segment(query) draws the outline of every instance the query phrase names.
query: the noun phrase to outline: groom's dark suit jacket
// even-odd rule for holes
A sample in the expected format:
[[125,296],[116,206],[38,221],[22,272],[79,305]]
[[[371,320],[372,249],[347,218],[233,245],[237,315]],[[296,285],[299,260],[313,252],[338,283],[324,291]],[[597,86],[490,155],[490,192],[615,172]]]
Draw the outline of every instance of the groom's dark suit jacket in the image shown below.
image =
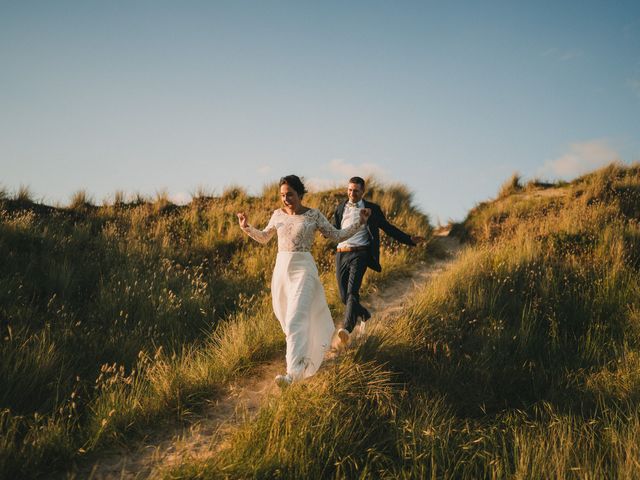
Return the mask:
[[[369,251],[368,266],[379,273],[382,269],[379,261],[380,257],[380,235],[379,230],[382,229],[385,233],[401,243],[414,246],[416,244],[411,240],[411,236],[389,223],[381,209],[377,204],[364,200],[364,207],[371,209],[371,215],[366,226],[370,240],[369,247]],[[334,226],[340,230],[345,207],[347,202],[346,200],[341,203],[337,206],[334,216]]]

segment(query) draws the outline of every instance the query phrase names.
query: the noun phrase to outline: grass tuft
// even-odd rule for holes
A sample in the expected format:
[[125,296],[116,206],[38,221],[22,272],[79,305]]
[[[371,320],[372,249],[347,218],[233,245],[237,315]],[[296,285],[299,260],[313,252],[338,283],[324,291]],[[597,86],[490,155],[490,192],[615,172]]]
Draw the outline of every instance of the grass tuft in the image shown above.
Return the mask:
[[89,208],[94,206],[92,198],[89,195],[86,190],[79,190],[72,195],[70,203],[69,208],[73,210],[80,210]]
[[519,173],[515,172],[501,187],[498,194],[498,198],[504,198],[514,194],[522,191],[523,187],[521,183],[521,176]]
[[15,192],[14,199],[20,204],[31,204],[34,202],[32,193],[29,187],[25,185],[21,185],[16,193]]

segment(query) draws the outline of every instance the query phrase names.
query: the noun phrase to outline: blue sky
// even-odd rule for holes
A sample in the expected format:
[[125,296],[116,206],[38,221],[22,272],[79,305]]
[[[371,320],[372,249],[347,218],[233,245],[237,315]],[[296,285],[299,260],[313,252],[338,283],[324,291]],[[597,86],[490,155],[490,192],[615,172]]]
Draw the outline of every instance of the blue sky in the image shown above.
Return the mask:
[[73,192],[85,188],[98,204],[118,190],[152,195],[165,189],[177,200],[186,200],[200,185],[218,192],[237,183],[256,193],[282,175],[296,172],[317,188],[343,183],[353,174],[374,175],[381,181],[406,183],[415,194],[415,202],[435,220],[461,219],[476,203],[495,195],[501,183],[516,170],[527,178],[568,179],[613,160],[640,161],[640,1],[523,2],[337,1],[156,1],[0,2],[0,185],[11,192],[26,184],[44,202],[67,204]]

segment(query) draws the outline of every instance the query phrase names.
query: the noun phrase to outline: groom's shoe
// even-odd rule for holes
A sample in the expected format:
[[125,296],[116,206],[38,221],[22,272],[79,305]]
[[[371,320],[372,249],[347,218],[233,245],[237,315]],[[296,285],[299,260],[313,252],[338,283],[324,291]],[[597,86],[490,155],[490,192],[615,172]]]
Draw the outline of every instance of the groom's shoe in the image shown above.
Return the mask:
[[364,320],[361,320],[359,324],[359,334],[360,336],[365,334],[365,325],[366,325]]
[[359,335],[363,335],[365,331],[365,322],[369,320],[371,318],[371,314],[367,309],[363,307],[360,315],[358,315],[358,321],[359,329],[358,333]]
[[341,328],[338,331],[338,336],[342,345],[347,345],[349,341],[350,335],[350,334],[347,329]]
[[277,375],[275,378],[275,383],[276,383],[278,387],[282,389],[287,387],[292,383],[292,379],[290,375],[286,374],[287,375]]

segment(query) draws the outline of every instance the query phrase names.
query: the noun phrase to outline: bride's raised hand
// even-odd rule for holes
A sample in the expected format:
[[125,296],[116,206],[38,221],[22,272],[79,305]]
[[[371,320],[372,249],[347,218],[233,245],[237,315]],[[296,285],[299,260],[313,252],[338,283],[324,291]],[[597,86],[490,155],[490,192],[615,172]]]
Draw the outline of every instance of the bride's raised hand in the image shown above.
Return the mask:
[[360,223],[363,225],[367,223],[371,215],[371,209],[369,208],[364,208],[360,209]]
[[246,214],[243,212],[238,212],[237,215],[239,222],[241,228],[246,228],[250,225],[248,225],[248,220]]

